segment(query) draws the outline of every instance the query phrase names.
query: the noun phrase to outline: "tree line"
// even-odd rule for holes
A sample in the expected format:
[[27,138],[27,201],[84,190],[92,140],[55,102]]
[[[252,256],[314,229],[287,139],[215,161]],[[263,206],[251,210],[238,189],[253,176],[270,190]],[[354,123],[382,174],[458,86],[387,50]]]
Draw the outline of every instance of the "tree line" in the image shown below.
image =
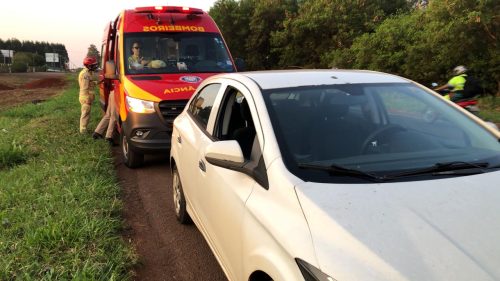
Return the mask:
[[487,92],[497,93],[500,87],[500,51],[499,46],[500,16],[500,1],[492,0],[297,0],[217,0],[209,12],[219,26],[234,57],[239,57],[245,60],[249,70],[297,68],[330,68],[367,69],[397,74],[428,85],[432,82],[445,82],[450,78],[452,69],[458,65],[465,65],[481,81]]
[[[69,57],[65,45],[57,43],[42,42],[36,41],[21,41],[13,38],[5,40],[0,39],[0,49],[5,50],[14,50],[14,56],[11,62],[12,64],[12,71],[17,72],[25,72],[29,66],[30,67],[46,66],[46,62],[45,53],[58,53],[60,62],[55,64],[56,67],[64,68],[64,63],[69,61]],[[4,62],[3,56],[0,52],[0,63]]]

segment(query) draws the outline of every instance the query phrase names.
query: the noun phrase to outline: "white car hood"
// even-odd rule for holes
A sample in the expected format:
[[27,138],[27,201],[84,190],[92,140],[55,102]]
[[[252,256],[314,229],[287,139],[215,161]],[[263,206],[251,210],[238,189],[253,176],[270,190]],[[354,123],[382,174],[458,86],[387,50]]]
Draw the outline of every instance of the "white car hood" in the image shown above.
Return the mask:
[[320,269],[339,281],[400,280],[430,281],[435,280],[476,280],[500,280],[500,171],[477,175],[427,181],[385,183],[377,184],[330,184],[304,183],[296,186],[296,191],[310,229]]

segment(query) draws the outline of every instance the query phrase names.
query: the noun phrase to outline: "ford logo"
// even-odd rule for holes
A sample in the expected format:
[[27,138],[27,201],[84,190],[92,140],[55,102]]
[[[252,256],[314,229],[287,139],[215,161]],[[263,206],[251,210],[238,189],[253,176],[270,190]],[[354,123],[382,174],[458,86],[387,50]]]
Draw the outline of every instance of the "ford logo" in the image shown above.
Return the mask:
[[183,76],[179,78],[181,79],[180,80],[184,82],[191,83],[197,83],[201,81],[203,79],[197,76]]

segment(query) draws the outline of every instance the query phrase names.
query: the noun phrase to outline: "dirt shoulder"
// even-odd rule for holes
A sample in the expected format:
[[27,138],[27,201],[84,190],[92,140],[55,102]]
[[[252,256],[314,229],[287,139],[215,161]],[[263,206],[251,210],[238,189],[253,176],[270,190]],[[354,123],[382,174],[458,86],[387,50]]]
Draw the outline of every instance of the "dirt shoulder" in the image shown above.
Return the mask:
[[124,234],[125,239],[135,247],[139,258],[139,264],[133,269],[136,275],[134,280],[193,281],[197,280],[214,281],[222,281],[227,279],[202,235],[195,225],[180,225],[177,221],[174,210],[171,186],[171,175],[168,160],[168,154],[147,156],[145,166],[137,169],[129,169],[123,164],[121,150],[115,146],[112,150],[115,161],[115,165],[122,190],[122,199],[125,207],[123,214],[127,228]]
[[0,109],[31,102],[36,103],[41,102],[53,96],[60,94],[66,84],[65,73],[35,72],[37,73],[0,73]]

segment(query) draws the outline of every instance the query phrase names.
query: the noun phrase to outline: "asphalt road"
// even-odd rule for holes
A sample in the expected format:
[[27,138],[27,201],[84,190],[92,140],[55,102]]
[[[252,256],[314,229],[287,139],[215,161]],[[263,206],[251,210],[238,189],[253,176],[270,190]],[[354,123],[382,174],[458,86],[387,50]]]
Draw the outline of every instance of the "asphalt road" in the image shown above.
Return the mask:
[[119,147],[114,147],[115,164],[122,191],[122,198],[124,202],[124,217],[128,227],[124,234],[135,247],[138,254],[140,263],[135,269],[136,276],[135,280],[175,280],[184,281],[197,280],[212,281],[227,280],[204,238],[194,224],[186,226],[178,223],[175,216],[171,186],[171,176],[167,154],[156,156],[147,156],[144,167],[136,169],[130,169],[125,166],[122,161]]

